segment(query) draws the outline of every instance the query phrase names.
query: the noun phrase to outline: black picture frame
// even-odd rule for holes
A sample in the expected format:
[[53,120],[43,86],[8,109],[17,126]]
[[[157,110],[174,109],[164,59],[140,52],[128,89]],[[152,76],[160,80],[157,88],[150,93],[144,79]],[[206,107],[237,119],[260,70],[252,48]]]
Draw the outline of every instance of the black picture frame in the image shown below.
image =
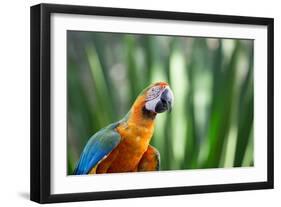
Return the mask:
[[[31,45],[31,144],[30,158],[31,160],[30,189],[30,200],[43,203],[78,201],[125,198],[187,194],[247,190],[262,189],[271,189],[274,185],[274,160],[273,156],[274,108],[273,102],[274,90],[273,52],[274,34],[274,20],[270,18],[206,14],[143,10],[111,8],[48,4],[40,4],[31,7],[31,35],[30,39]],[[267,26],[267,46],[267,72],[268,78],[267,91],[268,95],[267,100],[267,125],[268,129],[267,134],[267,181],[263,182],[255,182],[232,184],[206,185],[200,186],[177,187],[146,189],[82,193],[66,194],[50,194],[50,151],[51,145],[50,141],[51,119],[51,90],[50,49],[50,34],[51,30],[50,17],[52,13],[59,13],[123,17],[174,20],[213,23],[226,23],[252,25],[262,25]]]

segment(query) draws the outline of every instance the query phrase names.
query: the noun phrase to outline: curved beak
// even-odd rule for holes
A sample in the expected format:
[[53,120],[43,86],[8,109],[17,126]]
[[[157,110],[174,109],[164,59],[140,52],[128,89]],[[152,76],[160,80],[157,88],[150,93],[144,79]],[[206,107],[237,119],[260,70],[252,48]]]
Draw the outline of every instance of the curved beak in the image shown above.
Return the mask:
[[160,100],[157,104],[155,108],[155,110],[157,113],[161,113],[165,111],[169,111],[169,113],[172,109],[174,98],[174,96],[172,91],[168,86],[162,93],[160,99]]

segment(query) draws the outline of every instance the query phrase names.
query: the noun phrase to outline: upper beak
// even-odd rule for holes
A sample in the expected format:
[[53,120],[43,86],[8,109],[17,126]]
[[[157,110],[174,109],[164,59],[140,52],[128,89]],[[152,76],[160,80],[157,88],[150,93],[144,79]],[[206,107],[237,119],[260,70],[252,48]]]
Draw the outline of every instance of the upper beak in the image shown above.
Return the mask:
[[167,109],[170,113],[171,112],[173,104],[174,96],[172,90],[170,88],[166,88],[162,94],[161,95],[161,100],[165,106],[166,105],[167,105]]

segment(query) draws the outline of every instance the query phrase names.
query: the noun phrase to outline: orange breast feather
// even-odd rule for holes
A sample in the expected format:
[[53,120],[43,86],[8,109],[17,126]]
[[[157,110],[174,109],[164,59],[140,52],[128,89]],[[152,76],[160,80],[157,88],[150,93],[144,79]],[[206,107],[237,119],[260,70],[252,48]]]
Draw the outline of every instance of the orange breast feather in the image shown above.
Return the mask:
[[149,145],[150,140],[153,134],[154,128],[154,122],[155,114],[150,117],[144,116],[143,111],[144,101],[144,97],[140,96],[135,102],[131,110],[131,114],[127,121],[120,124],[115,130],[120,134],[122,138],[120,144],[105,158],[97,165],[96,173],[103,173],[126,172],[131,172],[136,170],[141,159],[143,155],[146,151]]

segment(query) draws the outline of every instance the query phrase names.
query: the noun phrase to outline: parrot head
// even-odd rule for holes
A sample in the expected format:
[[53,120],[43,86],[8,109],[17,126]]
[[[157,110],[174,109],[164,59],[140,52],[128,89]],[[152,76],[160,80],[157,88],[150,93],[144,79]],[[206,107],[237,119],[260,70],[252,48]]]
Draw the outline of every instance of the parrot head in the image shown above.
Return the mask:
[[173,93],[168,84],[169,83],[163,82],[158,82],[149,86],[144,92],[145,101],[144,106],[146,110],[155,113],[161,113],[167,111],[171,111],[173,105],[174,97]]
[[174,100],[174,96],[172,91],[169,86],[168,83],[164,82],[157,82],[153,84],[152,84],[143,90],[139,95],[132,106],[132,107],[129,114],[129,118],[132,122],[144,125],[149,125],[153,124],[153,121],[158,113],[162,113],[166,111],[171,111],[173,104]]

